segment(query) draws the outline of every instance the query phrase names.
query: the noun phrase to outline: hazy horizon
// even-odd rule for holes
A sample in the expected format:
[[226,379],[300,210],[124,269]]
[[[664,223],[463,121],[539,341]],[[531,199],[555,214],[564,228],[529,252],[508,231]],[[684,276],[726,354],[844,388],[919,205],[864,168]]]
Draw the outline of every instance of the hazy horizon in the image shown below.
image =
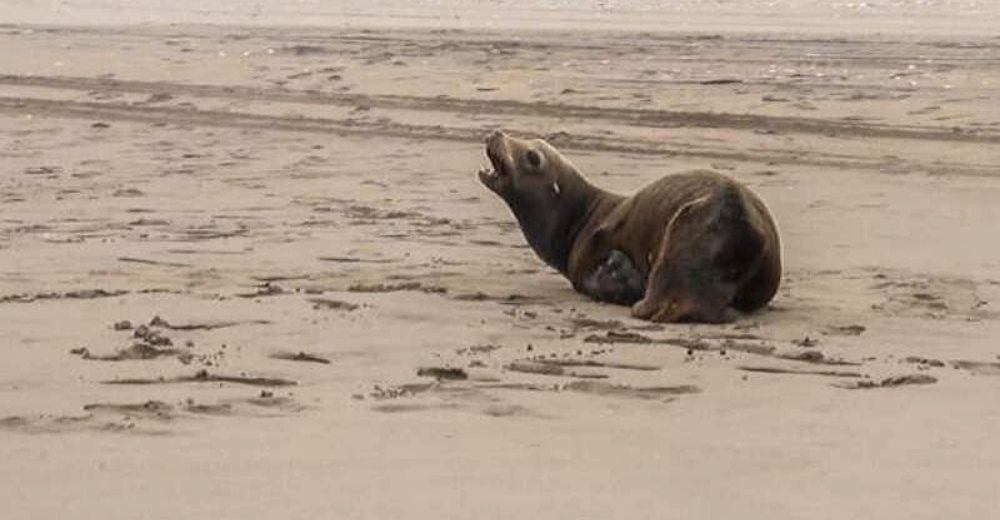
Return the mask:
[[216,1],[184,0],[167,2],[162,0],[6,0],[0,23],[58,25],[187,24],[352,26],[395,26],[500,29],[510,28],[537,29],[698,30],[710,27],[714,30],[771,30],[783,28],[791,30],[857,32],[983,35],[1000,35],[995,23],[1000,5],[976,0],[939,0],[843,1],[825,2],[817,0],[680,0],[668,2],[641,0],[295,0]]

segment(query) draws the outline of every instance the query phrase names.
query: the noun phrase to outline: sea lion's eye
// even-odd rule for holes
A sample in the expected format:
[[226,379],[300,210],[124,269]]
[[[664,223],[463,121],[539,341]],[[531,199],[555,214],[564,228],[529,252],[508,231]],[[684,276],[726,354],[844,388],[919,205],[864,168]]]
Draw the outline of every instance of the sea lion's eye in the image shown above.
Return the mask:
[[528,150],[526,153],[526,159],[529,165],[533,167],[533,168],[537,168],[541,165],[542,159],[541,155],[537,151],[533,150]]

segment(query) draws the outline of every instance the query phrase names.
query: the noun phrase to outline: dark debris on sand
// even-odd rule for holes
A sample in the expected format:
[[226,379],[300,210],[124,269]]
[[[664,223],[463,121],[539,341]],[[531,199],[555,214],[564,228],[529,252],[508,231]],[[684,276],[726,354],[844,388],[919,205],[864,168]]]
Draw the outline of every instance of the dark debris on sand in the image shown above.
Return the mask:
[[200,370],[191,376],[178,376],[170,378],[129,378],[104,381],[103,384],[116,385],[147,385],[181,383],[229,383],[268,387],[292,386],[297,385],[296,381],[280,378],[254,377],[241,375],[235,376],[212,374],[205,370]]
[[322,364],[331,364],[330,360],[324,357],[300,351],[295,353],[289,352],[278,352],[270,355],[269,358],[281,360],[300,362],[306,362]]
[[467,380],[469,376],[462,368],[450,367],[422,367],[417,370],[417,375],[421,377],[432,377],[440,381],[445,380]]
[[881,388],[889,388],[910,385],[924,385],[933,384],[938,381],[936,377],[925,374],[909,374],[905,375],[888,377],[880,380],[864,380],[837,384],[833,385],[842,388],[852,390],[874,389]]

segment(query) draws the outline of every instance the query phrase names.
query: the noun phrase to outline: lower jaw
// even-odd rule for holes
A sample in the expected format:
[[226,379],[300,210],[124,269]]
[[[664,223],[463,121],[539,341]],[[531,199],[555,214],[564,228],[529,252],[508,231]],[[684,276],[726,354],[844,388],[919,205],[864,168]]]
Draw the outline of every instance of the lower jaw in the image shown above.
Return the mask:
[[499,174],[497,173],[485,174],[487,173],[479,173],[479,182],[492,191],[497,192],[497,184],[499,180]]

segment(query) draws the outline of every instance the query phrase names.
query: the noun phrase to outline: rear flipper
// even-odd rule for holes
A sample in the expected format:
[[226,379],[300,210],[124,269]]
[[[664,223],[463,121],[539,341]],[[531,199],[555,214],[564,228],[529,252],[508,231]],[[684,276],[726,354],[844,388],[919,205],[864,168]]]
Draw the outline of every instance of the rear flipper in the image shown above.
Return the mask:
[[737,186],[731,183],[722,186],[713,194],[690,202],[681,208],[668,224],[660,251],[650,273],[648,290],[643,299],[632,308],[633,315],[638,318],[666,322],[704,322],[715,323],[731,321],[737,317],[731,306],[741,288],[759,269],[765,245],[764,237],[750,222],[744,202]]
[[583,292],[600,301],[625,305],[630,305],[642,298],[645,291],[645,279],[628,256],[620,250],[613,250],[604,262],[594,269],[583,281]]

